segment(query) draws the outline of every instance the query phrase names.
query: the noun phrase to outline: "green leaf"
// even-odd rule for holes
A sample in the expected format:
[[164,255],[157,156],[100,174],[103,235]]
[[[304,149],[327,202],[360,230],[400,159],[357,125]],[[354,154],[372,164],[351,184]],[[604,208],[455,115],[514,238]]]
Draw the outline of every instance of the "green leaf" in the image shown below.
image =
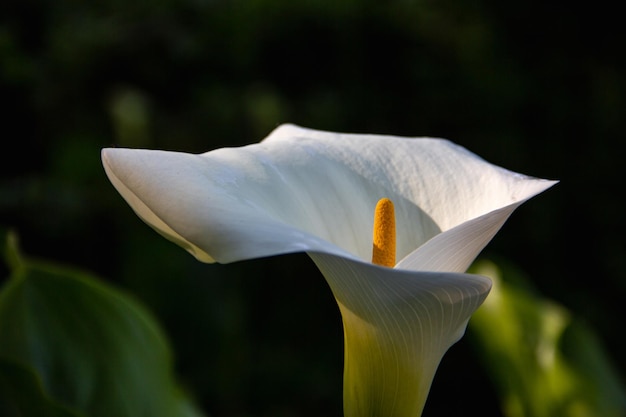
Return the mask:
[[6,258],[13,269],[11,278],[0,293],[0,357],[24,366],[37,374],[47,395],[60,403],[78,410],[90,417],[116,416],[185,417],[199,415],[174,382],[170,349],[162,332],[150,314],[129,296],[82,272],[21,258],[14,242],[8,241]]
[[479,261],[469,271],[487,276],[493,280],[492,292],[470,321],[469,332],[485,365],[501,396],[503,413],[508,417],[589,417],[594,416],[617,417],[626,415],[626,391],[595,335],[578,321],[573,314],[560,305],[534,293],[523,276],[516,271],[508,268],[505,276],[506,280],[502,279],[503,272],[493,263],[486,261]]
[[37,376],[34,371],[25,367],[7,360],[0,358],[0,414],[4,417],[82,417],[82,415],[62,406],[51,399],[46,395]]

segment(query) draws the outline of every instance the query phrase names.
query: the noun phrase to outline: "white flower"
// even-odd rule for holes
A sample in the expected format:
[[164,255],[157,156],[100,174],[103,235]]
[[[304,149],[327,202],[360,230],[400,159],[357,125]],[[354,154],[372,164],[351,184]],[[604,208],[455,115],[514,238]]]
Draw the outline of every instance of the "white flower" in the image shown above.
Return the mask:
[[[140,217],[161,234],[188,250],[201,261],[222,263],[294,252],[307,252],[327,279],[342,313],[345,338],[344,409],[346,417],[377,416],[420,416],[434,373],[445,351],[463,335],[469,317],[487,296],[491,283],[487,278],[463,273],[518,205],[556,183],[514,173],[488,163],[449,141],[439,139],[329,133],[283,124],[261,143],[238,148],[223,148],[199,155],[151,150],[103,149],[102,162],[112,183]],[[392,268],[371,264],[374,209],[380,198],[389,198],[395,204],[398,263]]]

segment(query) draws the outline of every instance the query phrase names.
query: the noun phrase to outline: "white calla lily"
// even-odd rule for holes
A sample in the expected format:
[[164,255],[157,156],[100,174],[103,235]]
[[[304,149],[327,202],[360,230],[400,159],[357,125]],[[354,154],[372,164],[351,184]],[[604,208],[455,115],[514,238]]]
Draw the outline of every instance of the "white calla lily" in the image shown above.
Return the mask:
[[[376,416],[420,416],[436,369],[445,351],[463,335],[468,319],[485,298],[492,284],[487,278],[462,273],[520,204],[556,183],[514,173],[488,163],[452,142],[440,139],[330,133],[283,124],[261,143],[238,148],[225,148],[198,155],[163,151],[122,149],[103,149],[102,162],[112,183],[140,217],[161,234],[188,250],[201,261],[222,263],[294,252],[307,252],[327,279],[340,308],[345,329],[344,411],[347,417]],[[373,212],[378,200],[386,197],[394,202],[397,227],[397,263],[393,269],[371,264]]]

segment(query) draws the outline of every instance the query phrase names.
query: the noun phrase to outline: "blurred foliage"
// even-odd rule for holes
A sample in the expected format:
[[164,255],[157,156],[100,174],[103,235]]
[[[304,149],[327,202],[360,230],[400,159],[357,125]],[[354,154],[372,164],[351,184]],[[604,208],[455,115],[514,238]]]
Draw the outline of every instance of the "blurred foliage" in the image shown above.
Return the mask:
[[81,415],[62,405],[47,396],[43,389],[39,378],[35,371],[32,369],[1,357],[0,358],[0,414],[4,417],[11,417],[15,416],[26,417],[82,417]]
[[[604,341],[620,372],[626,375],[626,338],[615,327],[617,318],[624,317],[623,295],[626,290],[626,222],[620,192],[623,180],[620,146],[626,131],[626,56],[622,51],[625,39],[616,5],[605,0],[593,4],[533,1],[520,3],[447,0],[348,0],[338,1],[238,0],[79,1],[7,0],[0,3],[0,88],[4,150],[0,155],[0,225],[17,229],[26,253],[91,270],[133,293],[154,311],[175,346],[177,371],[206,411],[222,416],[341,415],[341,333],[339,314],[324,281],[307,257],[298,255],[228,265],[201,265],[142,225],[106,180],[98,155],[105,146],[147,147],[195,152],[256,142],[283,121],[326,130],[446,137],[507,168],[539,177],[561,179],[559,186],[521,207],[488,248],[485,255],[506,256],[530,275],[538,291],[583,317]],[[466,409],[483,409],[483,415],[500,416],[494,392],[483,389],[487,377],[474,361],[465,339],[451,349],[439,368],[425,412],[427,416],[463,414]],[[459,401],[449,401],[450,390]]]
[[172,379],[172,363],[169,348],[160,328],[148,312],[131,298],[85,274],[74,270],[27,259],[18,252],[16,235],[10,233],[5,250],[7,259],[12,269],[11,279],[0,290],[0,408],[3,416],[66,416],[75,415],[61,407],[66,406],[76,410],[76,415],[93,417],[106,416],[200,417]]
[[528,279],[508,265],[504,270],[489,261],[481,260],[473,265],[470,272],[483,275],[492,279],[494,285],[488,298],[471,319],[470,334],[476,345],[476,352],[483,362],[500,394],[505,417],[592,417],[596,416],[617,417],[626,415],[626,389],[610,360],[593,332],[561,305],[537,295],[529,286]]

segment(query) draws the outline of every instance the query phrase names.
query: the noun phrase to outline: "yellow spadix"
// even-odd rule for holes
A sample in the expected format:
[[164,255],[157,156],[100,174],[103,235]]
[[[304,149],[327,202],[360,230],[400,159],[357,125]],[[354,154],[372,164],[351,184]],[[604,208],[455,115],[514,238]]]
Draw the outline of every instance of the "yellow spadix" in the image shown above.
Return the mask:
[[393,202],[387,198],[383,198],[378,201],[375,209],[373,231],[373,239],[372,262],[374,264],[393,268],[396,263],[396,231],[394,207]]

